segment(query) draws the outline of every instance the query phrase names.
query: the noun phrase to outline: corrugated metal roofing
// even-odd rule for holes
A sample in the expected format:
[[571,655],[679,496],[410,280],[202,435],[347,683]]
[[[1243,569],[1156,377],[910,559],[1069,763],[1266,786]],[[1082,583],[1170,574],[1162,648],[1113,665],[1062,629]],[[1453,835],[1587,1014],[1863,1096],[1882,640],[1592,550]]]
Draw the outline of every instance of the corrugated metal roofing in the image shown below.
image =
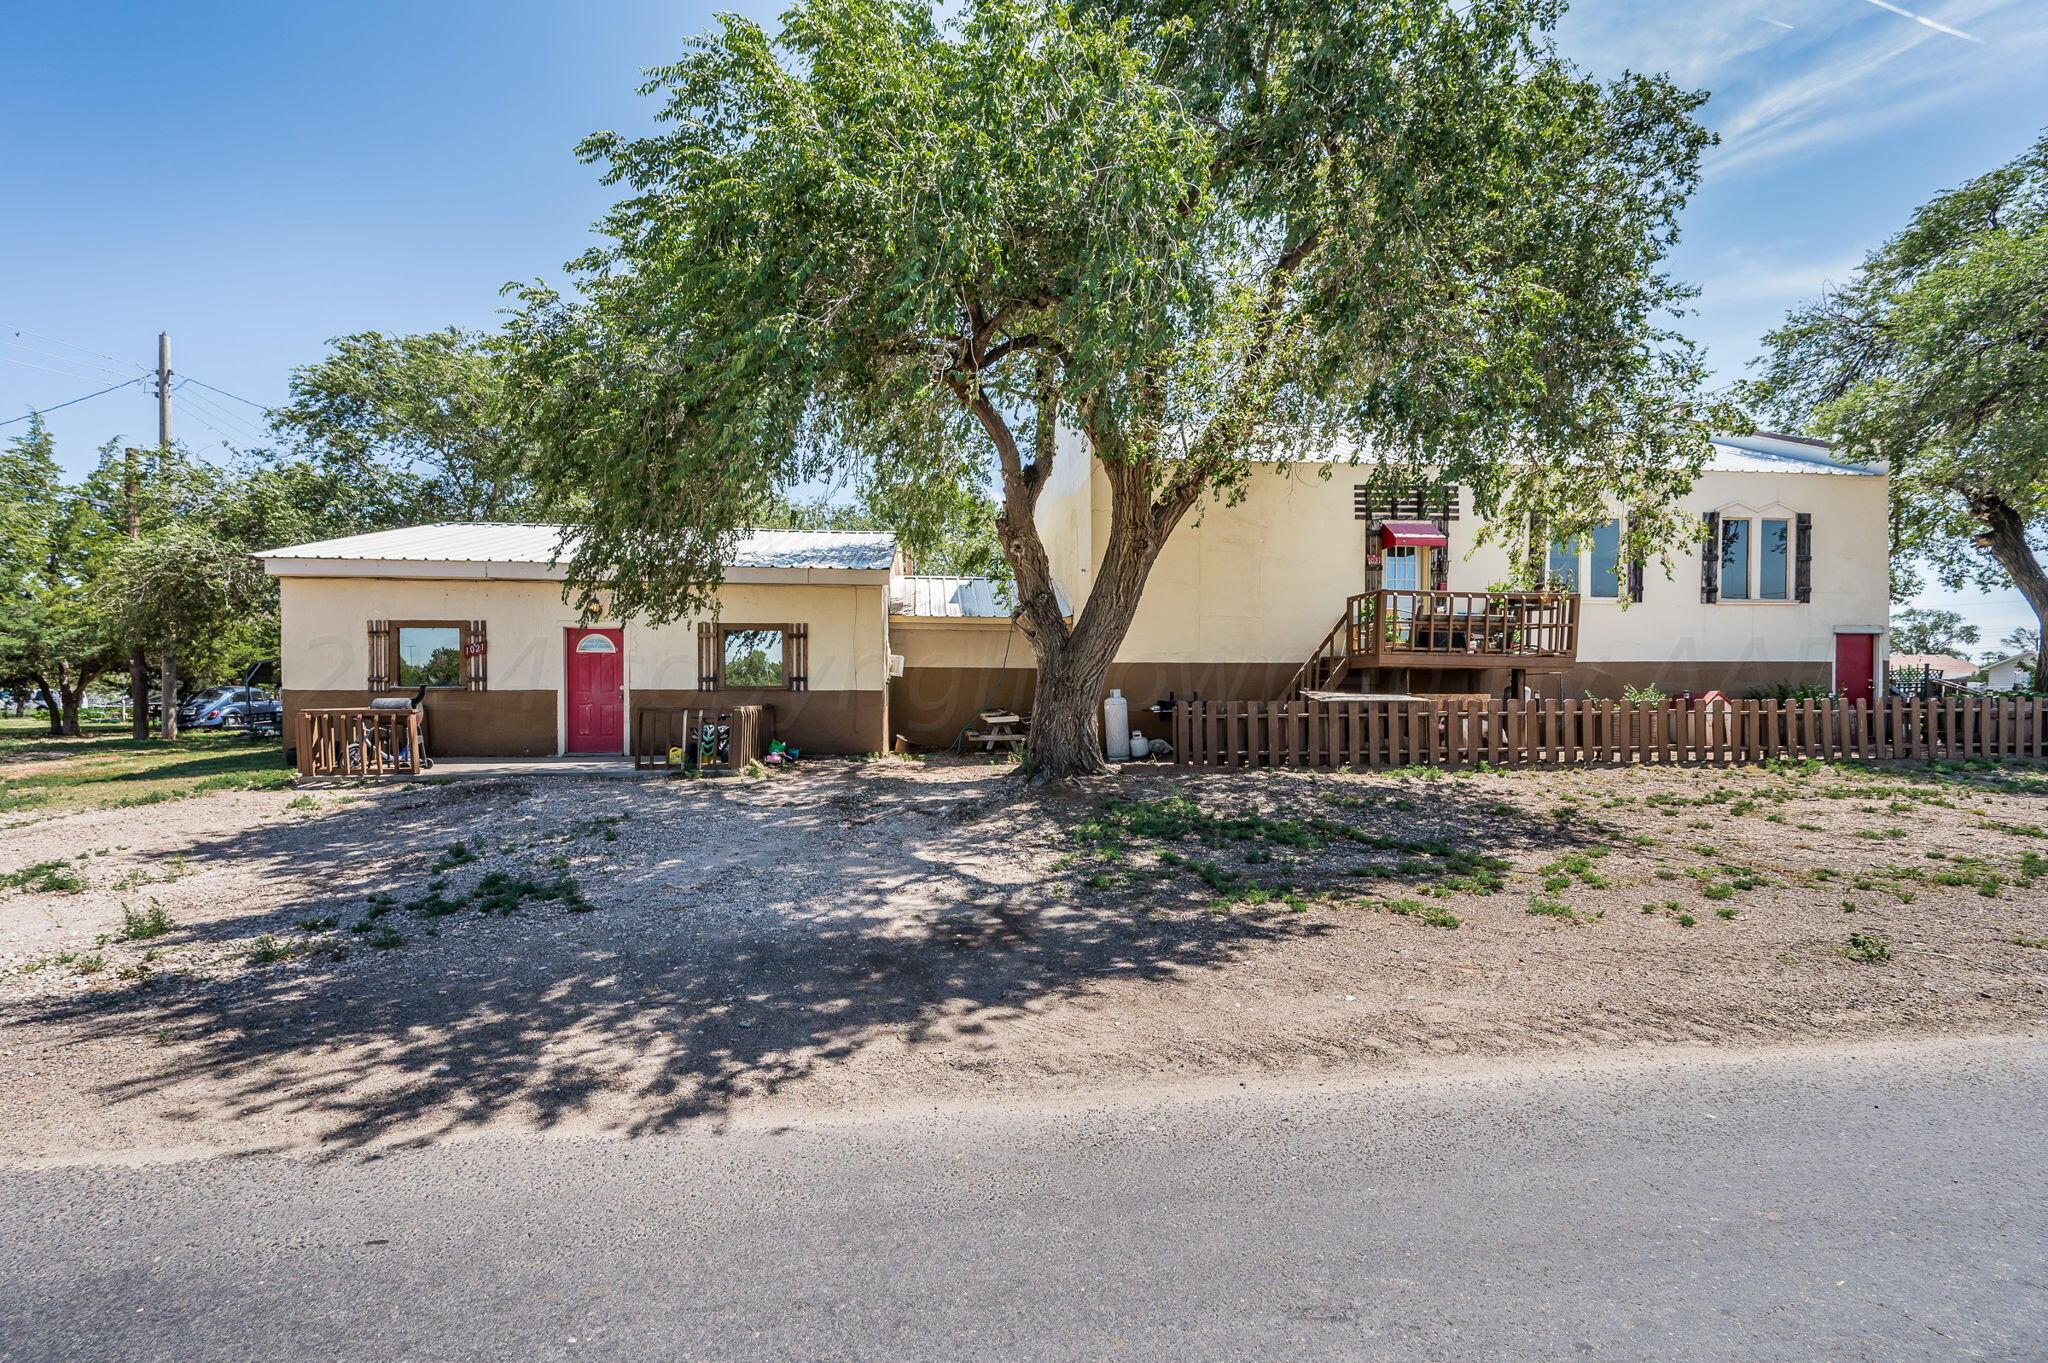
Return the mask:
[[891,614],[922,618],[1007,618],[1012,611],[996,580],[980,577],[929,575],[905,575],[892,582]]
[[[901,575],[892,580],[890,614],[905,618],[948,619],[1008,619],[1013,612],[1014,590],[1010,584],[983,577],[932,575]],[[1069,615],[1073,611],[1061,585],[1055,581],[1054,590],[1061,612]]]
[[[560,525],[528,523],[439,523],[370,533],[270,550],[257,555],[261,558],[415,562],[548,564],[570,532]],[[737,545],[730,567],[761,569],[809,568],[872,571],[891,569],[895,555],[895,538],[887,533],[822,531],[761,530],[748,532]]]
[[1718,437],[1713,444],[1708,468],[1717,472],[1752,472],[1865,476],[1884,476],[1885,469],[1837,459],[1825,443],[1799,437],[1760,434],[1746,437]]

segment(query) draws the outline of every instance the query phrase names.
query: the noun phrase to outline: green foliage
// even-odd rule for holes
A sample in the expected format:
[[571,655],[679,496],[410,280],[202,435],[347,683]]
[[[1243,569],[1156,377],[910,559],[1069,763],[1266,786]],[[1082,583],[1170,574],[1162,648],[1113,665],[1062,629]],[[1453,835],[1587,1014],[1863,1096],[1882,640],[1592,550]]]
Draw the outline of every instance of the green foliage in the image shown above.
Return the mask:
[[293,371],[288,402],[275,414],[275,427],[309,456],[292,475],[370,491],[373,506],[388,508],[392,523],[440,520],[519,520],[532,510],[532,495],[520,476],[520,438],[511,420],[504,369],[492,338],[452,328],[415,335],[388,335],[373,331],[334,338],[329,356]]
[[146,911],[139,912],[132,908],[124,906],[122,927],[117,935],[120,940],[129,941],[148,940],[168,934],[175,925],[162,905],[153,905]]
[[1958,612],[1918,608],[1908,608],[1893,612],[1890,619],[1890,648],[1893,653],[1967,655],[1966,650],[1980,641],[1981,633],[1978,627],[1967,623]]
[[[1598,85],[1555,54],[1548,0],[1380,0],[1335,9],[1309,0],[1265,0],[1223,11],[1177,3],[979,0],[950,11],[878,0],[800,0],[775,34],[732,14],[646,82],[663,127],[649,137],[596,133],[580,149],[625,195],[600,224],[607,241],[580,261],[575,296],[529,285],[511,325],[513,400],[531,437],[526,464],[546,510],[585,525],[569,564],[571,593],[663,622],[708,605],[736,536],[801,484],[851,485],[903,525],[937,524],[992,485],[1002,489],[994,529],[1016,581],[1018,614],[1052,683],[1041,703],[1085,708],[1135,609],[1147,569],[1178,522],[1206,501],[1240,496],[1256,459],[1376,447],[1413,464],[1397,473],[1466,485],[1498,534],[1520,534],[1534,512],[1559,536],[1586,529],[1624,502],[1632,557],[1698,534],[1672,504],[1703,464],[1708,429],[1728,415],[1701,395],[1704,366],[1667,320],[1689,294],[1660,269],[1709,136],[1690,117],[1702,99],[1645,76]],[[1033,511],[1059,460],[1099,460],[1119,524],[1089,600],[1071,626],[1058,607]],[[1076,755],[1041,750],[1036,765],[1062,775]]]
[[1887,939],[1874,934],[1850,933],[1846,953],[1851,959],[1872,963],[1887,961],[1892,957]]

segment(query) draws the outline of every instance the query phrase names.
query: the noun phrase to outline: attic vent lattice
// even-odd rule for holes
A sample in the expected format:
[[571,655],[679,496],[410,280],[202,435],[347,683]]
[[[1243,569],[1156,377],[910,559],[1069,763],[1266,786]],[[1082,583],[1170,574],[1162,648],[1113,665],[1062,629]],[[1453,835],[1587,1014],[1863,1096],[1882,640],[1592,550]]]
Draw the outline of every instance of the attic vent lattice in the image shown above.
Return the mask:
[[1354,485],[1354,518],[1363,521],[1386,520],[1424,520],[1454,522],[1459,519],[1458,490],[1455,486],[1434,489],[1418,486],[1390,494],[1368,482]]

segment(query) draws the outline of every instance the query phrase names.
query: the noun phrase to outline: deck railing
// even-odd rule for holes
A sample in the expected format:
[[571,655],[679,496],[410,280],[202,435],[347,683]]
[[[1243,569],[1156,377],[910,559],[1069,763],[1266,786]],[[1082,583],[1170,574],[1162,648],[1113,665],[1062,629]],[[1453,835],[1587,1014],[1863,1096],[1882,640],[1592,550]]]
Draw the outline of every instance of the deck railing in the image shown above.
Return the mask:
[[1227,767],[1513,766],[1567,764],[1729,764],[1773,759],[1868,760],[2048,758],[2048,700],[1996,698],[1890,699],[1877,700],[1657,702],[1480,700],[1179,702],[1171,719],[1176,764]]
[[297,770],[301,777],[415,775],[422,769],[421,716],[418,711],[353,707],[303,709],[298,712]]
[[1576,657],[1580,597],[1575,593],[1548,591],[1383,590],[1351,596],[1347,602],[1348,650],[1353,657],[1375,657],[1392,660],[1403,654],[1424,655],[1430,663],[1466,660],[1510,664],[1522,660],[1570,660]]
[[762,704],[718,707],[652,707],[635,710],[633,754],[636,769],[690,769],[727,768],[736,770],[762,758],[772,737],[773,709]]

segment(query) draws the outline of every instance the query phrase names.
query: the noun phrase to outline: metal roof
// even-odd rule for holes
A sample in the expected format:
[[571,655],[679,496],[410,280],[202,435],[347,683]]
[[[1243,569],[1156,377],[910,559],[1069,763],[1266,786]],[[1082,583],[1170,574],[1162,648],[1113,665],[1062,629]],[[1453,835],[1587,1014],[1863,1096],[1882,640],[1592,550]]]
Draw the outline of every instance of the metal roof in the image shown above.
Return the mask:
[[[892,580],[890,614],[899,618],[1008,620],[1012,615],[1015,589],[1008,583],[984,577],[933,575],[901,575]],[[1054,582],[1055,597],[1063,614],[1071,614],[1071,607],[1062,587]]]
[[[538,523],[438,523],[376,532],[264,551],[256,556],[263,559],[548,565],[572,534],[574,528]],[[727,566],[744,569],[806,569],[888,571],[895,559],[895,538],[887,533],[822,531],[760,530],[745,532]]]
[[995,580],[982,577],[930,575],[903,575],[892,582],[890,611],[892,615],[926,618],[1006,618],[1012,613],[1006,597]]
[[1751,472],[1864,476],[1885,476],[1884,468],[1836,459],[1831,447],[1820,441],[1771,433],[1760,433],[1752,436],[1719,436],[1714,439],[1708,464],[1709,470],[1717,472]]

